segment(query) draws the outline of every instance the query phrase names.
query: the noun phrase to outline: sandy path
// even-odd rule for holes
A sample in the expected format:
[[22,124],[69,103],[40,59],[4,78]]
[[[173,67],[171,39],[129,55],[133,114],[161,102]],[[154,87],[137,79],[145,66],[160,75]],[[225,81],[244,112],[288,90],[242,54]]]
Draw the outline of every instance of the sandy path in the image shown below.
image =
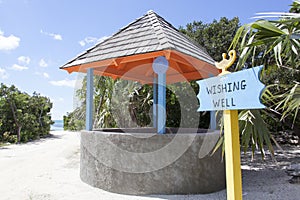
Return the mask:
[[[82,182],[79,177],[79,148],[80,138],[79,133],[67,132],[52,132],[55,137],[40,140],[40,141],[19,145],[13,145],[0,148],[0,200],[72,200],[76,199],[81,200],[90,200],[99,199],[103,200],[124,199],[138,200],[157,199],[209,199],[226,199],[226,191],[224,190],[213,194],[203,195],[168,195],[138,196],[122,195],[107,192],[103,190],[94,188]],[[286,182],[290,178],[281,170],[272,168],[271,170],[267,168],[259,171],[249,170],[243,170],[243,193],[244,199],[287,199],[289,200],[300,199],[300,185],[293,185]],[[243,165],[244,169],[249,167]]]

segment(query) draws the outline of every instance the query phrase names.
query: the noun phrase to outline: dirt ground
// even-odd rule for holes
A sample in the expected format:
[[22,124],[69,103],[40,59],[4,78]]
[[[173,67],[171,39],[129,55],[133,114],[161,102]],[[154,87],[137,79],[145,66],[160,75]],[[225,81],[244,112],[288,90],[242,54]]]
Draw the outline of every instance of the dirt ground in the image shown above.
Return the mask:
[[[0,199],[5,200],[72,200],[76,199],[81,200],[99,200],[119,200],[152,200],[181,199],[204,200],[226,199],[226,190],[210,194],[202,195],[155,195],[137,196],[116,194],[92,187],[82,182],[79,176],[80,134],[75,132],[53,131],[51,137],[43,139],[38,141],[20,145],[12,145],[0,147]],[[293,163],[300,163],[300,147],[283,146],[284,151],[276,150],[276,154],[277,162],[273,162],[269,155],[263,162],[258,153],[253,162],[249,162],[250,152],[242,156],[243,199],[248,200],[265,199],[273,200],[280,199],[293,200],[300,199],[300,184],[291,184],[287,181],[291,178],[285,172],[286,167]]]

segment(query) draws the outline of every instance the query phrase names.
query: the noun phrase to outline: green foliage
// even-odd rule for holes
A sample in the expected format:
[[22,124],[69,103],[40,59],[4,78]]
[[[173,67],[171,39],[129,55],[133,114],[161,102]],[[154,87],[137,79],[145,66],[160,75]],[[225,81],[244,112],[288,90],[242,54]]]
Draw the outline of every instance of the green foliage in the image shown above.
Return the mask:
[[[114,89],[114,85],[116,81],[109,77],[101,76],[95,76],[94,79],[94,117],[93,115],[94,121],[93,128],[95,129],[99,128],[116,127],[116,122],[113,117],[111,107]],[[76,96],[78,100],[80,105],[72,112],[67,114],[64,118],[64,130],[81,130],[85,128],[85,124],[86,96],[86,76],[83,80],[83,84],[82,88],[78,89],[76,92]]]
[[275,109],[283,111],[281,120],[291,115],[291,113],[295,112],[293,121],[293,125],[294,127],[297,117],[300,106],[300,87],[299,83],[296,83],[295,85],[289,88],[287,87],[284,88],[286,92],[283,93],[278,95],[278,96],[279,97],[275,96],[276,99],[281,99],[280,101],[276,102],[276,107]]
[[[206,24],[201,21],[195,21],[186,25],[186,27],[180,27],[179,30],[186,35],[192,39],[201,46],[205,48],[209,55],[215,60],[221,60],[222,58],[221,54],[224,52],[227,52],[235,35],[236,32],[240,26],[238,16],[230,20],[225,17],[221,17],[219,21],[215,20],[211,23]],[[199,128],[208,128],[210,119],[210,115],[207,111],[198,113],[199,117],[199,121],[195,122],[195,119],[186,120],[186,122],[190,121],[190,124],[182,124],[183,127],[188,127],[192,124],[198,124]],[[195,112],[199,106],[199,102],[188,102],[184,105],[181,105],[183,110],[188,110],[191,112]],[[195,81],[191,81],[190,84],[196,94],[198,94],[199,88]],[[182,91],[187,88],[183,84],[179,88],[181,87]],[[192,115],[195,116],[195,113]]]
[[2,136],[2,142],[17,143],[17,136],[15,135],[10,135],[10,133],[9,132],[5,132]]
[[[245,67],[250,67],[263,64],[264,68],[262,75],[262,81],[268,86],[262,95],[262,99],[267,108],[262,116],[261,120],[256,120],[259,115],[248,115],[246,125],[251,124],[257,128],[260,124],[259,123],[265,119],[269,122],[281,122],[276,125],[276,128],[272,127],[273,130],[279,127],[284,130],[287,125],[290,129],[294,129],[296,134],[300,135],[299,122],[297,122],[300,103],[299,90],[300,73],[299,72],[299,55],[300,45],[299,41],[300,37],[300,15],[292,13],[282,13],[277,20],[258,20],[252,23],[244,25],[239,28],[230,48],[234,48],[241,53],[236,68],[241,69]],[[245,126],[244,132],[248,134],[252,134],[252,137],[258,134],[262,134],[263,138],[271,137],[267,130],[260,130],[256,131]],[[298,12],[299,7],[299,3],[295,1],[290,11],[294,11]],[[263,142],[267,144],[271,150],[266,139]],[[263,141],[256,140],[260,143]],[[275,119],[272,121],[271,118]]]
[[289,11],[291,13],[300,13],[300,5],[299,0],[297,0],[293,2]]
[[18,143],[36,139],[40,138],[42,136],[49,134],[50,129],[50,125],[53,124],[51,117],[49,113],[52,107],[52,103],[50,102],[49,98],[38,95],[40,94],[35,93],[31,96],[18,90],[14,85],[8,87],[1,82],[0,91],[0,133],[0,139],[4,142]]
[[[94,79],[94,121],[93,128],[113,128],[118,127],[122,128],[133,127],[147,127],[152,126],[152,118],[153,90],[152,85],[142,85],[137,82],[124,80],[114,80],[109,77],[101,76],[103,77],[95,76]],[[209,113],[197,113],[198,103],[195,97],[197,92],[193,91],[189,83],[178,83],[176,84],[168,85],[166,92],[166,107],[167,113],[166,126],[171,127],[193,127],[198,125],[202,128],[207,128],[209,124]],[[82,104],[72,112],[64,116],[64,130],[79,130],[84,129],[85,121],[85,105],[86,79],[84,79],[83,87],[76,92],[78,97]],[[198,90],[197,84],[193,83],[192,84],[195,90]],[[183,96],[182,91],[190,90],[190,92],[185,92]],[[179,99],[184,100],[184,103],[181,104]],[[185,113],[183,121],[182,117],[182,113]]]
[[82,112],[80,108],[78,108],[73,111],[74,112],[69,113],[68,112],[66,116],[63,116],[64,131],[65,130],[70,130],[72,131],[83,130],[85,126],[85,116],[83,112]]
[[[153,90],[151,86],[149,85],[145,85],[141,86],[137,86],[130,95],[130,93],[127,95],[130,96],[129,105],[128,103],[128,108],[130,115],[130,117],[138,126],[143,127],[151,125],[151,116],[152,118],[151,108],[153,104],[153,96],[152,94]],[[129,121],[127,124],[130,123]]]
[[239,113],[239,124],[241,135],[241,144],[246,154],[247,149],[248,151],[249,145],[252,149],[253,153],[257,147],[261,152],[261,154],[264,158],[264,145],[267,145],[268,148],[271,152],[273,156],[274,152],[271,141],[271,136],[267,127],[267,126],[261,116],[260,110],[244,110]]
[[219,21],[215,20],[211,23],[206,24],[201,21],[195,21],[192,23],[187,24],[185,28],[181,27],[179,30],[191,38],[195,41],[201,46],[205,48],[210,56],[215,60],[222,60],[221,54],[227,52],[230,45],[234,37],[236,32],[240,26],[238,16],[230,20],[223,16]]
[[270,90],[267,90],[264,95],[271,106],[269,107],[281,114],[277,116],[277,118],[291,129],[295,128],[296,126],[296,133],[297,133],[300,123],[298,115],[299,110],[300,106],[300,87],[299,83],[295,83],[294,85],[292,84],[278,84],[270,85],[269,88],[273,90],[275,86],[277,90],[274,92],[270,92]]
[[[265,144],[272,154],[273,148],[270,141],[276,142],[273,138],[269,130],[273,131],[284,130],[287,128],[292,129],[300,136],[300,123],[298,113],[300,104],[299,87],[300,76],[299,69],[299,37],[299,30],[300,15],[295,14],[283,13],[278,20],[274,21],[266,20],[259,20],[252,23],[241,26],[237,31],[235,36],[229,49],[233,48],[238,52],[239,56],[236,66],[236,70],[252,67],[259,65],[264,65],[264,69],[262,73],[261,79],[267,86],[262,95],[262,101],[268,107],[263,110],[244,110],[239,113],[239,123],[241,135],[241,144],[245,152],[250,146],[254,155],[254,149],[259,149],[264,157],[264,150]],[[300,3],[294,2],[290,11],[299,13]],[[224,148],[222,135],[215,149],[222,146]]]

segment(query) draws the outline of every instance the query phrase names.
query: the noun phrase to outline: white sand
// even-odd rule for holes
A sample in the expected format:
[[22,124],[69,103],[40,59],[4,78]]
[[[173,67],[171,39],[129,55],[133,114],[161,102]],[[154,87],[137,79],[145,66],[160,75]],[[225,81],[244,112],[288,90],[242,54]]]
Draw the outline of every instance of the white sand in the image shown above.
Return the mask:
[[[79,173],[79,152],[80,137],[79,133],[58,131],[52,132],[54,137],[26,144],[0,147],[0,200],[42,200],[95,200],[93,199],[110,200],[117,199],[124,200],[129,199],[133,200],[176,199],[201,199],[205,200],[216,199],[226,199],[226,191],[224,190],[216,193],[204,195],[162,195],[140,196],[123,195],[107,192],[103,190],[91,187],[80,180]],[[282,159],[278,166],[272,166],[272,163],[266,166],[260,162],[252,163],[243,163],[243,195],[244,199],[281,199],[291,200],[300,199],[300,185],[295,185],[288,183],[289,178],[283,170],[290,162],[298,162],[297,155],[299,159],[300,152],[299,148],[295,148],[289,151],[288,159]]]

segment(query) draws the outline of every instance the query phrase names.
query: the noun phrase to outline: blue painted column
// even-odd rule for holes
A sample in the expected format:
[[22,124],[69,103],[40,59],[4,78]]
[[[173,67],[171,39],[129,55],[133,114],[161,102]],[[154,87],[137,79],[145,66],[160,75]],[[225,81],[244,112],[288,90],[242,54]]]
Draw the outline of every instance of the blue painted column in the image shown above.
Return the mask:
[[161,134],[165,134],[166,116],[166,72],[169,66],[169,62],[168,61],[164,56],[160,56],[155,59],[152,66],[154,71],[157,75],[158,84],[157,89],[157,133]]
[[87,68],[87,79],[86,102],[86,129],[87,131],[91,131],[93,127],[93,89],[94,91],[93,86],[93,68],[89,68],[88,70]]
[[158,103],[157,100],[158,95],[157,88],[158,90],[157,86],[158,80],[157,81],[157,76],[155,75],[153,79],[153,127],[156,128],[157,128],[157,106],[158,108],[157,103]]
[[166,133],[165,132],[166,118],[166,74],[164,73],[158,76],[158,110],[157,129],[157,133],[162,134]]
[[217,126],[216,121],[216,111],[210,111],[210,129],[215,130],[216,130]]
[[[216,130],[217,126],[216,119],[216,111],[210,111],[210,129],[212,130]],[[214,75],[212,74],[208,75],[211,77],[214,77]]]

